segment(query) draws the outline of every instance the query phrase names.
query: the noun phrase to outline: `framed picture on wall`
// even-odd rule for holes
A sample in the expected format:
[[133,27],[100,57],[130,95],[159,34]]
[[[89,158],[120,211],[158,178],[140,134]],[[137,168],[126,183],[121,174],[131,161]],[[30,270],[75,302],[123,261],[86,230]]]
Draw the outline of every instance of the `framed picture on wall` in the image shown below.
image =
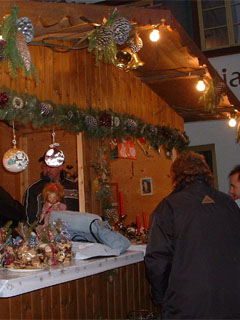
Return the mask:
[[152,178],[148,177],[149,178],[141,178],[140,181],[140,185],[141,195],[145,196],[150,195],[154,194],[153,193],[153,189]]
[[211,171],[212,171],[214,178],[214,185],[218,190],[218,184],[217,165],[216,160],[215,145],[213,144],[207,144],[209,145],[190,146],[189,149],[190,150],[198,153],[204,156],[206,161],[209,166]]

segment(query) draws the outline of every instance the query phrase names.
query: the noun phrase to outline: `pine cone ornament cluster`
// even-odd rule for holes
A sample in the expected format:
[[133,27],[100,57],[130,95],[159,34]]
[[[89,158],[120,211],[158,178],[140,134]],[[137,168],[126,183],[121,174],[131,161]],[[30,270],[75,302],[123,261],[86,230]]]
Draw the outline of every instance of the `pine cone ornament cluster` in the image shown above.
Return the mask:
[[87,127],[91,129],[96,129],[97,127],[97,121],[95,117],[90,115],[89,115],[85,117],[84,121]]
[[43,116],[48,117],[52,115],[53,113],[53,106],[49,103],[43,102],[41,103],[40,104],[40,114]]
[[125,18],[124,17],[120,17],[114,21],[113,26],[114,39],[117,44],[120,45],[124,44],[127,40],[128,39],[132,26],[131,28],[131,23]]
[[96,38],[96,48],[100,50],[106,50],[109,46],[110,44],[113,40],[113,31],[110,27],[106,26],[101,26],[103,27],[100,27],[97,33]]
[[16,36],[16,45],[19,52],[23,60],[24,64],[25,67],[27,71],[29,71],[31,67],[31,57],[27,44],[24,34],[20,31],[17,31]]

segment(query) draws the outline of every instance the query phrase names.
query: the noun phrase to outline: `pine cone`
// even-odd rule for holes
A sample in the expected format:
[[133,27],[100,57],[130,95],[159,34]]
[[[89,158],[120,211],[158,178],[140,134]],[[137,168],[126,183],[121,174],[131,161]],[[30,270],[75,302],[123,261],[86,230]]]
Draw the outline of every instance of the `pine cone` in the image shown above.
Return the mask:
[[221,97],[225,92],[226,86],[224,82],[218,82],[215,88],[215,107],[217,107],[219,105]]
[[113,24],[114,39],[117,44],[121,45],[126,42],[129,36],[129,34],[131,30],[131,24],[126,18],[122,17],[117,19],[116,19],[114,23]]
[[97,127],[97,122],[96,118],[90,115],[87,115],[84,120],[85,123],[88,128],[92,129],[96,129]]
[[137,123],[132,119],[127,119],[126,124],[127,129],[132,130],[130,131],[135,131],[137,128]]
[[112,41],[113,39],[113,32],[111,28],[107,26],[101,26],[99,30],[96,37],[96,48],[100,50],[106,50]]
[[129,47],[133,53],[136,53],[141,50],[143,46],[143,42],[141,38],[138,36],[139,37],[134,38],[136,37],[130,39],[128,42]]
[[53,113],[53,106],[49,103],[44,102],[40,103],[40,114],[47,117],[52,115]]
[[23,60],[24,64],[25,67],[27,71],[29,71],[31,67],[31,57],[27,44],[24,34],[20,31],[17,31],[16,36],[16,45],[19,52]]

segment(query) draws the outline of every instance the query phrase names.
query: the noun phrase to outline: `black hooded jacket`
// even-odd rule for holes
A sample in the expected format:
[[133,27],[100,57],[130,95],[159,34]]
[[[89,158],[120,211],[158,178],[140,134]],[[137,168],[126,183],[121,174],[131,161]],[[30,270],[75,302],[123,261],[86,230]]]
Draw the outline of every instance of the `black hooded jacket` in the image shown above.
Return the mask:
[[3,227],[7,222],[11,220],[12,222],[12,226],[17,226],[18,222],[24,220],[25,216],[24,213],[24,209],[22,205],[17,201],[13,199],[11,195],[4,189],[0,186],[0,227]]
[[240,319],[240,211],[237,205],[227,194],[220,192],[201,181],[196,181],[175,191],[160,203],[153,213],[145,260],[147,276],[151,284],[153,302],[158,305],[162,305],[163,319]]
[[[38,180],[28,187],[24,194],[23,200],[23,204],[25,209],[25,216],[27,220],[28,224],[32,224],[35,221],[39,221],[40,215],[42,211],[43,203],[43,199],[41,194],[43,189],[46,184],[50,182],[49,178],[41,175],[41,179]],[[66,173],[63,169],[61,172],[61,179],[60,183],[64,186],[64,198],[60,201],[66,204],[67,210],[75,211],[79,211],[78,188],[78,184],[66,178]]]

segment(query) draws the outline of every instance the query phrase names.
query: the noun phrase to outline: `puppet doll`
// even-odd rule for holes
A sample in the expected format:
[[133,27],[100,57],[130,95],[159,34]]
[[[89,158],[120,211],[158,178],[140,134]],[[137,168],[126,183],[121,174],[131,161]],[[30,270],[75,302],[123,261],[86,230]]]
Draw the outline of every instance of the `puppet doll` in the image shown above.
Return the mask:
[[61,200],[64,196],[64,188],[61,184],[57,183],[48,183],[44,188],[42,192],[43,199],[44,203],[42,211],[39,222],[39,223],[43,225],[40,227],[46,227],[49,223],[49,219],[51,211],[57,211],[66,210],[66,206],[65,204],[60,202]]

